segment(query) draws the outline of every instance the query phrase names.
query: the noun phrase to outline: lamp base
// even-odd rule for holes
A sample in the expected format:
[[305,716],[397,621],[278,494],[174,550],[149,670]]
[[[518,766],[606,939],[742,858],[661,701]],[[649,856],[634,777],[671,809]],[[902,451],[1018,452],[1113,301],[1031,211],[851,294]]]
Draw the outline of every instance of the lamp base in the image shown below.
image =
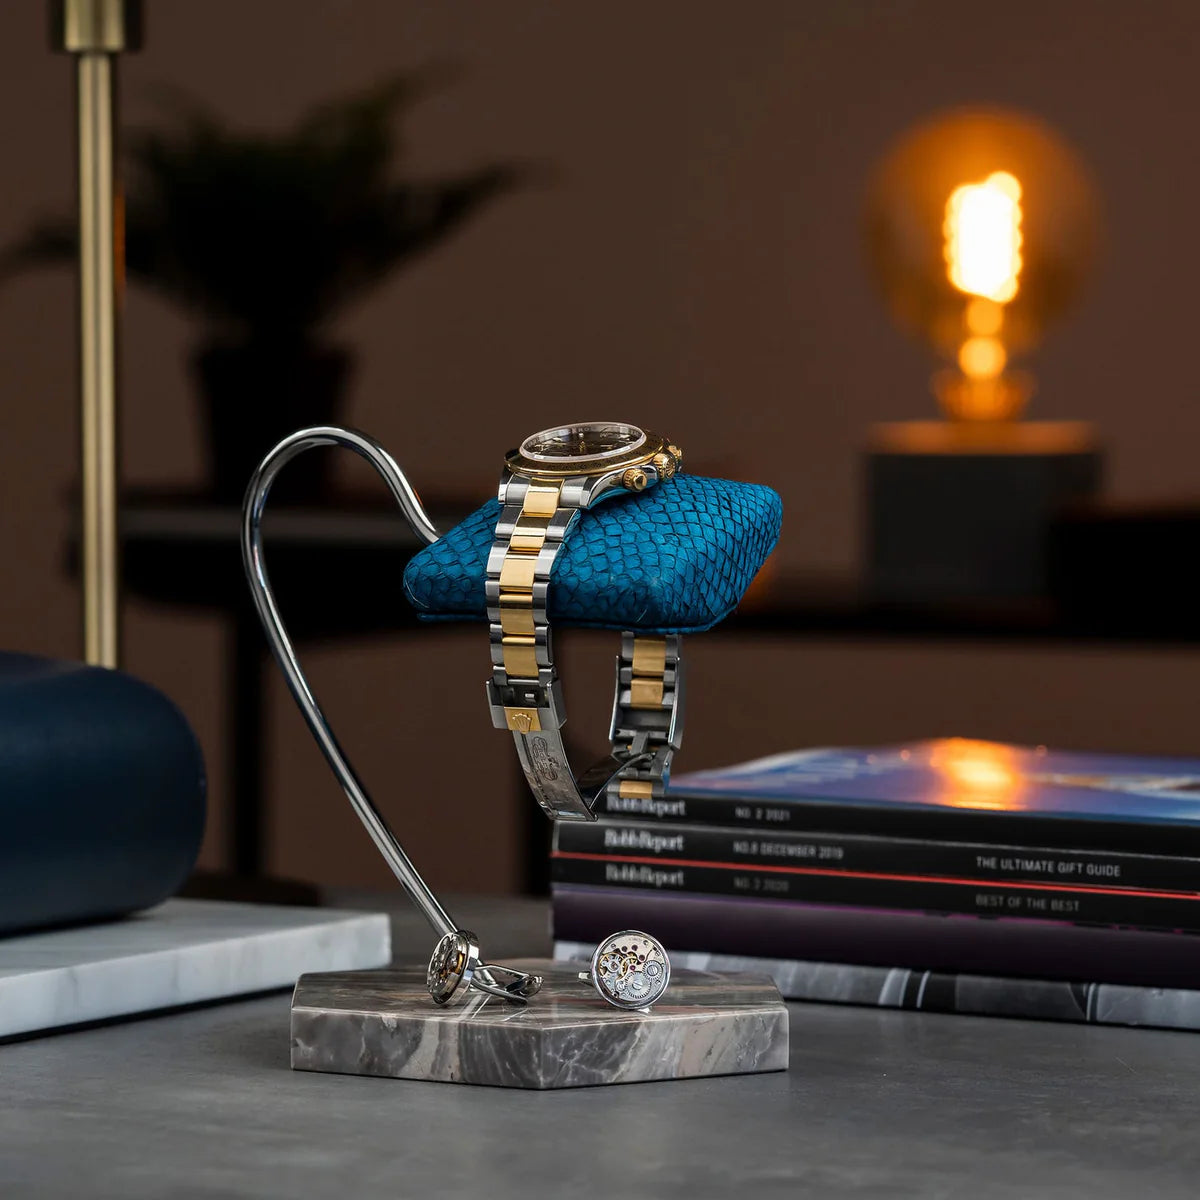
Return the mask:
[[1084,422],[964,422],[918,421],[876,425],[870,432],[865,456],[867,504],[867,587],[876,602],[905,604],[1038,598],[1048,594],[1050,530],[1055,517],[1066,504],[1098,493],[1102,475],[1102,455],[1093,427]]

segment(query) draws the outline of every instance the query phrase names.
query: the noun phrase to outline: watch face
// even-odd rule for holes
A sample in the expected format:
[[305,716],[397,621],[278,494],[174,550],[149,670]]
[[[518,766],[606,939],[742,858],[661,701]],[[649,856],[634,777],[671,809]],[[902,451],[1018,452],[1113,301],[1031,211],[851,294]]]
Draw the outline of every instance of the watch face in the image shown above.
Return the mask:
[[536,433],[522,443],[519,452],[525,459],[550,465],[561,465],[590,460],[601,461],[633,452],[647,442],[647,436],[640,428],[628,424],[609,422],[586,422],[567,425]]

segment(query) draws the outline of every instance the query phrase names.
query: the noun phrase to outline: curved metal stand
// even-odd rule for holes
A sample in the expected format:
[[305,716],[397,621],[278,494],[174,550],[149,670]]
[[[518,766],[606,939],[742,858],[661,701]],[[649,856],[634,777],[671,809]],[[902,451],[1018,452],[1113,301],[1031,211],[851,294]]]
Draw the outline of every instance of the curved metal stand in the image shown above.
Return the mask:
[[[297,431],[284,439],[268,453],[251,479],[244,499],[241,533],[243,564],[254,604],[275,658],[290,690],[326,760],[372,840],[405,891],[442,939],[460,931],[427,885],[369,797],[337,741],[307,681],[278,609],[263,557],[261,520],[272,484],[285,464],[306,450],[321,446],[336,446],[352,450],[371,464],[384,480],[411,527],[428,545],[440,536],[400,467],[380,444],[361,432],[334,426],[318,426]],[[521,1003],[541,986],[540,978],[496,966],[524,982],[521,988],[502,988],[489,977],[487,964],[479,963],[477,973],[483,982],[502,991],[506,998]]]

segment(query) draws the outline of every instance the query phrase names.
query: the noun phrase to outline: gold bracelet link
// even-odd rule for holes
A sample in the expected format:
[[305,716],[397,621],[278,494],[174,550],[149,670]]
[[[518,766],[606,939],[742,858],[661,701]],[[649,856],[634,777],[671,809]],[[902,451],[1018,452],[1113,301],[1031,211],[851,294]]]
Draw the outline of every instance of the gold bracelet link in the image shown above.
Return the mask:
[[666,671],[666,638],[661,636],[634,636],[630,688],[630,706],[639,709],[656,709],[663,707],[664,693],[664,678]]
[[540,557],[548,539],[552,523],[558,513],[562,486],[560,482],[534,479],[528,486],[506,546],[500,567],[498,604],[499,652],[497,665],[502,667],[507,678],[538,680],[539,669],[550,665],[546,616],[535,603],[535,589]]

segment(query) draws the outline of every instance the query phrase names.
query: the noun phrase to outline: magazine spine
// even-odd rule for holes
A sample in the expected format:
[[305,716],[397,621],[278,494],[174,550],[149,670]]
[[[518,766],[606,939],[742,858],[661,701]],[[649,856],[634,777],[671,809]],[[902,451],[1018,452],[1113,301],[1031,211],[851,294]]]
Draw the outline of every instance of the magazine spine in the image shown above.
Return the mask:
[[1104,887],[1118,889],[1200,893],[1200,859],[1087,850],[1068,851],[1043,847],[867,836],[863,835],[682,824],[603,820],[595,823],[560,824],[555,830],[556,853],[687,860],[732,866],[762,866],[826,872],[883,872],[954,879]]
[[569,854],[558,851],[552,859],[552,881],[596,886],[619,885],[670,891],[923,912],[935,912],[1122,926],[1145,929],[1200,931],[1200,898],[1195,895],[966,880],[962,881],[869,873],[825,872],[735,864],[717,865],[671,858]]
[[660,798],[604,796],[598,801],[597,816],[609,820],[744,828],[773,833],[799,830],[840,835],[849,829],[860,834],[891,838],[988,843],[1122,852],[1161,857],[1165,846],[1172,854],[1200,859],[1200,822],[1164,822],[1132,819],[1129,815],[1087,819],[1031,810],[861,803],[815,796],[767,799],[733,793],[690,793],[684,785]]

